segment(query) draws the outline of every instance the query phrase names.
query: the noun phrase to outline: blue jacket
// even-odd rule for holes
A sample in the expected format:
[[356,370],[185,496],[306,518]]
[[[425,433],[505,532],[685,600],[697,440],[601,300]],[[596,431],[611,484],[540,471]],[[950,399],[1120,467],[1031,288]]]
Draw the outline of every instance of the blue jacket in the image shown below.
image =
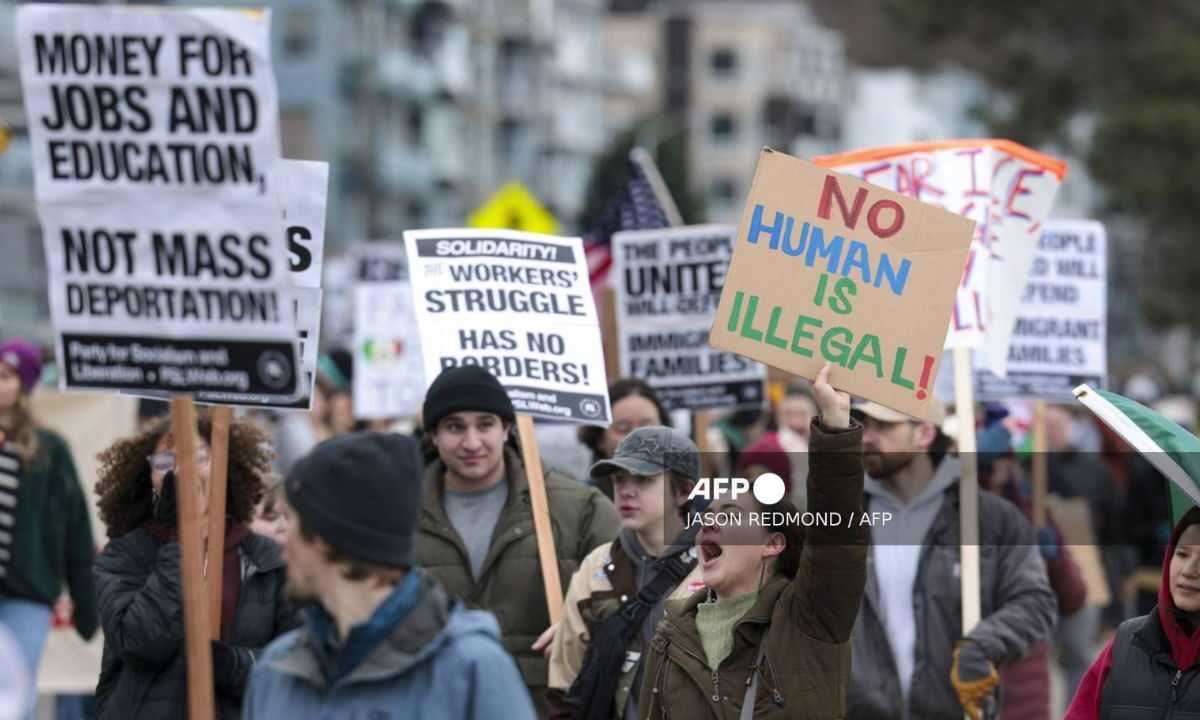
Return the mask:
[[417,718],[424,720],[534,720],[534,709],[512,657],[501,647],[498,622],[489,612],[467,610],[458,602],[450,600],[438,582],[427,576],[422,579],[421,596],[416,605],[375,649],[345,677],[328,683],[315,650],[313,628],[308,624],[279,638],[267,648],[253,670],[243,705],[243,720],[304,720],[308,718],[394,720]]

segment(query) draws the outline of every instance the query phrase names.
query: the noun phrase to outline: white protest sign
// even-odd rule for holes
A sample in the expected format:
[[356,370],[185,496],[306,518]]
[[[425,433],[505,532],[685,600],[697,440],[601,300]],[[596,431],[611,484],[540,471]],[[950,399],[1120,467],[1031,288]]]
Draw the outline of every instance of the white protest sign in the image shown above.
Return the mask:
[[259,199],[268,194],[268,178],[279,156],[278,109],[270,52],[269,13],[234,9],[123,7],[67,4],[18,6],[16,20],[22,82],[39,201],[70,200],[101,194],[119,198],[150,192],[195,200],[197,190],[227,202]]
[[972,139],[927,142],[870,149],[815,158],[814,162],[973,219],[977,223],[954,308],[945,346],[983,348],[987,365],[996,375],[1004,375],[1007,350],[1017,307],[1040,232],[1066,170],[1066,163],[1007,140]]
[[981,401],[1020,398],[1066,402],[1073,398],[1072,389],[1083,383],[1104,388],[1107,377],[1106,333],[1107,311],[1107,247],[1104,225],[1088,220],[1050,220],[1046,223],[1019,305],[1008,355],[1007,378],[999,378],[976,364],[978,393]]
[[321,162],[286,160],[279,161],[277,172],[282,190],[284,223],[288,240],[289,278],[295,316],[301,375],[301,394],[295,400],[279,396],[229,393],[197,393],[197,400],[204,403],[264,406],[280,409],[312,409],[312,388],[318,364],[323,293],[320,286],[324,251],[328,164]]
[[321,288],[325,241],[325,224],[329,165],[323,162],[292,160],[280,160],[279,173],[292,285],[296,287]]
[[17,9],[17,38],[47,262],[51,309],[57,333],[62,386],[143,392],[242,393],[294,398],[300,389],[294,319],[279,199],[274,183],[278,160],[278,109],[269,54],[269,15],[239,11],[25,4]]
[[761,407],[765,401],[766,370],[764,365],[737,354],[709,347],[709,331],[720,297],[737,230],[736,226],[708,225],[616,233],[613,237],[613,273],[621,376],[641,378],[654,387],[667,410],[748,407]]
[[402,243],[382,241],[357,243],[351,253],[357,283],[353,296],[353,405],[355,417],[359,419],[389,419],[414,415],[421,408],[426,388],[421,346],[413,304],[413,293],[409,278],[407,257]]
[[414,342],[416,325],[411,284],[406,281],[360,284],[355,288],[354,303],[355,316],[353,350],[353,404],[355,417],[361,419],[389,419],[414,415],[420,409],[425,393],[424,372],[419,342]]
[[494,374],[507,389],[517,412],[538,417],[607,426],[611,419],[599,325],[588,278],[588,272],[581,239],[499,230],[444,229],[404,232],[427,378],[431,382],[444,368],[469,364],[480,365]]

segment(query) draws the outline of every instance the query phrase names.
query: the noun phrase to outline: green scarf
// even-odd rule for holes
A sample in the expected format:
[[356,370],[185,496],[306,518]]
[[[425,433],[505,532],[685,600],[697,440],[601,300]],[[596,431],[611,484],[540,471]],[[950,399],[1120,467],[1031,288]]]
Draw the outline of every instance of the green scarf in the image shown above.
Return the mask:
[[732,650],[734,625],[747,613],[757,600],[758,590],[731,598],[702,603],[697,606],[696,624],[710,668],[714,670],[728,657]]

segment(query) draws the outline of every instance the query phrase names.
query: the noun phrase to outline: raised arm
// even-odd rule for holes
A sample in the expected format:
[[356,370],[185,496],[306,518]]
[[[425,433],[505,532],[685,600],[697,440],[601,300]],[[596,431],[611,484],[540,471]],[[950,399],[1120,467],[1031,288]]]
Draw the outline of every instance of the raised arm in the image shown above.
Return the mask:
[[799,567],[789,599],[792,619],[812,636],[825,642],[842,643],[848,641],[858,613],[867,575],[866,564],[870,528],[861,523],[863,479],[861,426],[850,418],[850,396],[834,389],[829,382],[831,365],[827,363],[814,381],[813,389],[820,415],[812,421],[808,479],[808,509],[815,517],[840,519],[840,524],[821,522],[807,527]]

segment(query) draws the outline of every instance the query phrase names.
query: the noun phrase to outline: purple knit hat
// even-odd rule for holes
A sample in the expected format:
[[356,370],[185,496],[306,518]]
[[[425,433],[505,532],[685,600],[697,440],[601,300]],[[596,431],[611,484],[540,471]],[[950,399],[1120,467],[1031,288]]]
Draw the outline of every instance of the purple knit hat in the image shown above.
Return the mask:
[[19,376],[23,389],[27,392],[31,392],[36,386],[41,375],[43,366],[43,358],[40,349],[32,343],[17,338],[0,341],[0,363],[9,366]]

